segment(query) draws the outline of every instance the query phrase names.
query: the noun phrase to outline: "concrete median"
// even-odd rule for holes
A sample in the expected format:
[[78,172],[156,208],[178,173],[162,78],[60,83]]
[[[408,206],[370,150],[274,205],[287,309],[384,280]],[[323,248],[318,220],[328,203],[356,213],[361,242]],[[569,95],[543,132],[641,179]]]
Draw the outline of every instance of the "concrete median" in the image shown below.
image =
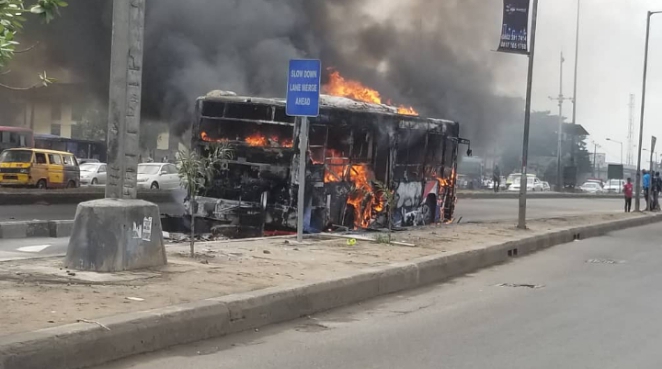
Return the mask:
[[68,369],[85,368],[134,355],[158,350],[173,346],[221,336],[290,320],[383,295],[445,281],[479,269],[491,266],[556,245],[605,234],[609,232],[662,221],[662,215],[645,215],[640,217],[554,231],[546,234],[503,243],[495,243],[481,248],[449,255],[436,255],[378,268],[366,269],[330,280],[289,287],[278,287],[208,299],[197,302],[105,318],[92,322],[74,324],[26,333],[0,337],[0,369],[30,368]]
[[[5,205],[28,205],[43,204],[47,205],[64,204],[77,204],[83,202],[105,198],[105,187],[90,187],[85,188],[54,190],[22,189],[15,189],[15,190],[3,188],[0,192],[0,204]],[[160,190],[143,190],[138,192],[138,199],[156,203],[172,202],[176,198],[182,197],[176,195],[176,191]]]
[[65,220],[63,221],[22,221],[0,222],[0,239],[11,239],[34,238],[50,238],[69,237],[73,226],[73,220]]

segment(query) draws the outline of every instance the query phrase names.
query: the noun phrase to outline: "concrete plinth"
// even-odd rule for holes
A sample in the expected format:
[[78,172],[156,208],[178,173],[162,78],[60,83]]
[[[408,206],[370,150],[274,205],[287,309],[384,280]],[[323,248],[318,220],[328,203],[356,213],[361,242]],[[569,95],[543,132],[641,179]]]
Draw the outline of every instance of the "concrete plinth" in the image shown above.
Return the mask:
[[82,203],[78,205],[70,240],[65,261],[65,266],[72,269],[101,272],[112,272],[145,268],[165,265],[167,263],[162,232],[159,209],[157,205],[141,200],[128,200],[102,199]]

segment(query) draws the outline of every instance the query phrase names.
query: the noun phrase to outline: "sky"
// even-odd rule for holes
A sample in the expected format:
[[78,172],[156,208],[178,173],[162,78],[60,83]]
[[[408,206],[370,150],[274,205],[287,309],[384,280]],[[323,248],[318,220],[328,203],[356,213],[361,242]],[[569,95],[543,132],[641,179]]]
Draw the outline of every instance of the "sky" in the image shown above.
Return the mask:
[[[623,142],[623,161],[627,160],[627,133],[629,117],[629,95],[635,93],[635,147],[638,142],[646,21],[646,12],[650,10],[662,10],[662,0],[581,0],[577,106],[577,123],[582,124],[591,135],[587,141],[593,151],[593,142],[599,145],[597,151],[607,153],[607,162],[620,162],[620,144],[605,140],[609,138]],[[572,97],[577,0],[540,0],[536,44],[532,98],[532,109],[558,111],[558,102],[549,100],[549,96],[559,96],[559,65],[560,53],[564,52],[564,96]],[[647,95],[643,147],[650,148],[651,135],[662,138],[662,103],[662,14],[652,17]],[[527,62],[526,57],[503,55],[512,59],[520,73],[513,71],[510,76],[519,75],[510,80],[502,79],[503,89],[511,94],[524,95]],[[564,104],[564,115],[571,121],[572,105],[569,101]],[[636,146],[633,159],[636,165]]]

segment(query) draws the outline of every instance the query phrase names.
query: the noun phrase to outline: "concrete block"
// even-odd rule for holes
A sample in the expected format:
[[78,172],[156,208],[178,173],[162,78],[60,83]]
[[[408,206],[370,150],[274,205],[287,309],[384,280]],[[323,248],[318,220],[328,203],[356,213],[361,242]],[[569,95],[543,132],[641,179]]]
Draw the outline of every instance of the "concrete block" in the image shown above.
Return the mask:
[[0,234],[3,239],[12,239],[27,238],[27,230],[28,226],[27,222],[22,222],[19,221],[15,222],[4,222],[0,223]]
[[74,221],[49,221],[49,231],[50,237],[56,238],[65,237],[70,237],[72,233]]
[[43,238],[50,237],[49,221],[33,221],[31,222],[27,222],[26,235],[27,238]]
[[79,204],[74,223],[65,261],[65,266],[72,269],[102,272],[112,272],[162,266],[166,264],[166,256],[163,241],[159,210],[157,205],[141,200],[128,200],[102,199]]

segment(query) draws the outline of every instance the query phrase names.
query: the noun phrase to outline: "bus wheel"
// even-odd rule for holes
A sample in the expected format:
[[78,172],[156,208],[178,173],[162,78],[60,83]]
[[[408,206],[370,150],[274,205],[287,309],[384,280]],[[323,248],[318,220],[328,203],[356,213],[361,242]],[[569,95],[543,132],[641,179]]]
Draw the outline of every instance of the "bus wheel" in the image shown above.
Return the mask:
[[67,184],[66,188],[74,188],[76,187],[76,183],[73,181],[69,181]]
[[41,189],[45,189],[47,188],[47,184],[46,180],[42,179],[38,181],[36,185],[36,188]]

